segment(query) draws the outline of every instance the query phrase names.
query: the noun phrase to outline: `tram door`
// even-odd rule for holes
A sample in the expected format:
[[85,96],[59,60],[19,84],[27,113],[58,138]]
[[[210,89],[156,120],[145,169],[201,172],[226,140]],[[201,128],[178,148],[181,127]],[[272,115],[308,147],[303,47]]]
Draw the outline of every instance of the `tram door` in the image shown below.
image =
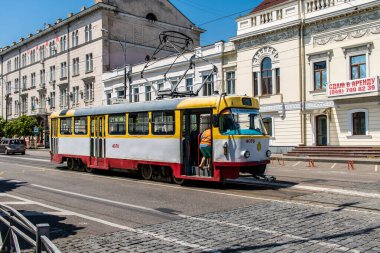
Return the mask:
[[58,146],[59,148],[58,143],[59,139],[58,138],[58,119],[53,119],[51,120],[51,124],[50,128],[51,130],[50,143],[51,141],[50,146],[52,154],[57,154],[59,153]]
[[204,130],[211,126],[211,121],[210,123],[211,115],[211,109],[197,109],[195,110],[186,110],[183,114],[182,122],[183,124],[182,130],[183,136],[182,148],[183,152],[183,162],[185,166],[185,171],[188,176],[194,175],[198,175],[199,171],[198,166],[202,158],[202,155],[200,151],[199,146],[200,136]]
[[90,143],[90,149],[91,165],[100,166],[102,166],[104,161],[105,155],[105,116],[94,116],[92,117],[91,118],[91,131],[90,136],[91,134]]

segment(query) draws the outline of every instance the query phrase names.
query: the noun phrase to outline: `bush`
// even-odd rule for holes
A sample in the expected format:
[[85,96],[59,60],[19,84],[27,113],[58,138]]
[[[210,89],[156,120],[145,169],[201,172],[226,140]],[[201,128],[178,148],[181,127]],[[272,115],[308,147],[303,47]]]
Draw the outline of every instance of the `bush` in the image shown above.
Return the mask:
[[15,137],[24,137],[33,135],[33,129],[37,124],[37,120],[33,117],[24,115],[17,118],[17,119],[6,122],[4,120],[0,119],[0,134],[3,133],[3,136],[10,137],[8,138]]

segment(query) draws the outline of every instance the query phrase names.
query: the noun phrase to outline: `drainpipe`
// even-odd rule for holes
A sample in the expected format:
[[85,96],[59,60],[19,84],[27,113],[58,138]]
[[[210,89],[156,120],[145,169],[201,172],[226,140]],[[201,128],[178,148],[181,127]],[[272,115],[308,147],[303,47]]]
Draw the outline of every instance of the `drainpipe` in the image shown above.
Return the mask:
[[300,14],[300,19],[301,21],[299,31],[299,57],[300,65],[299,74],[300,90],[301,114],[301,141],[300,145],[304,146],[305,144],[306,146],[306,115],[304,114],[305,110],[306,91],[305,78],[305,53],[304,30],[304,0],[299,0],[298,3],[299,10]]

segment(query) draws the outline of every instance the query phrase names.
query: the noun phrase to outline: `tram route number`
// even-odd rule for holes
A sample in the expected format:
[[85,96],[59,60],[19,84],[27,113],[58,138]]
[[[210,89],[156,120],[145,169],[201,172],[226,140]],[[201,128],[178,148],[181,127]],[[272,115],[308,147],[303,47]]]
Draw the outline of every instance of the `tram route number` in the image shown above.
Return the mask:
[[251,144],[255,143],[255,139],[247,139],[246,142],[247,143]]
[[112,148],[117,149],[121,148],[120,147],[119,144],[114,144],[113,143]]

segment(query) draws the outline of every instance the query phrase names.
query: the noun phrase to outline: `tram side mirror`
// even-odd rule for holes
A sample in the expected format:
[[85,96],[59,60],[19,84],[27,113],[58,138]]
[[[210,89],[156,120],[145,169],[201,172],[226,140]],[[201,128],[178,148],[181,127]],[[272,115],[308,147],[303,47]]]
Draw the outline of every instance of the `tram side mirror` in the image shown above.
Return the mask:
[[213,127],[219,127],[219,115],[212,115],[212,123]]

